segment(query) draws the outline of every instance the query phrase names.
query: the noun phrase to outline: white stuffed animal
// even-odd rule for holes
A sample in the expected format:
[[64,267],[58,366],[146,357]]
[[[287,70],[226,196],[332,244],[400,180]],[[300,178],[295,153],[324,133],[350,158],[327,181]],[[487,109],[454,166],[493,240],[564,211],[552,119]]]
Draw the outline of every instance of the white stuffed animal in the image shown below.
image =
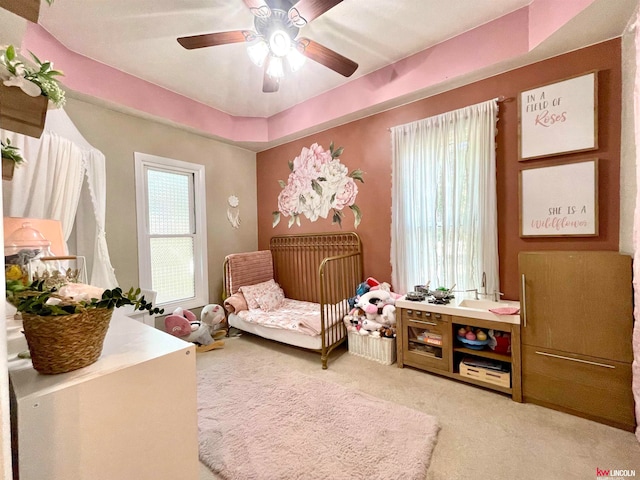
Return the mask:
[[365,313],[368,320],[378,320],[378,308],[381,308],[385,303],[391,299],[391,296],[389,292],[384,290],[376,290],[374,291],[370,291],[359,297],[359,298],[355,306],[361,308]]
[[225,319],[226,319],[223,307],[217,304],[209,304],[204,307],[201,313],[201,322],[209,326],[212,333],[224,327]]
[[223,346],[224,342],[215,341],[211,335],[210,326],[197,320],[196,316],[191,311],[178,307],[173,313],[165,318],[165,328],[168,333],[188,342],[193,343],[197,345],[196,350],[200,352],[208,351]]
[[372,332],[377,331],[381,328],[385,326],[384,325],[378,322],[373,320],[366,319],[362,321],[361,329],[363,329]]
[[396,324],[394,299],[391,293],[387,290],[377,289],[379,290],[370,291],[361,296],[357,301],[356,306],[362,309],[365,313],[368,320],[386,327],[390,327]]
[[382,314],[381,314],[383,322],[386,326],[394,326],[396,323],[396,315],[395,313],[396,309],[395,305],[387,304],[382,309]]

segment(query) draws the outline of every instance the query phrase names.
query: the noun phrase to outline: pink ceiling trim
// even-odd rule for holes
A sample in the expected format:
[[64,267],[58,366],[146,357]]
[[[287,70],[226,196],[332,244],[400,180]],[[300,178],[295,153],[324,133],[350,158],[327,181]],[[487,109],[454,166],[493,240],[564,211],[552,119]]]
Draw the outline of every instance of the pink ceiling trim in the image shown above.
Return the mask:
[[480,69],[528,52],[528,13],[526,8],[512,13],[413,55],[309,100],[269,118],[269,136],[273,139],[280,138],[311,127],[390,100],[417,92],[445,81]]
[[555,0],[534,0],[530,5],[334,89],[268,118],[236,117],[71,51],[64,46],[38,24],[29,24],[23,40],[22,49],[34,51],[39,57],[54,61],[57,69],[65,71],[63,83],[69,89],[174,122],[233,142],[270,142],[355,113],[380,104],[428,89],[445,81],[498,63],[526,53],[546,39],[579,13],[595,0],[576,0],[559,2]]
[[536,47],[579,13],[592,4],[596,0],[575,0],[567,1],[547,0],[536,0],[529,5],[529,38],[530,50]]
[[22,51],[30,50],[37,54],[39,58],[45,58],[54,62],[56,69],[64,71],[63,84],[69,89],[110,102],[127,107],[220,137],[233,141],[268,142],[268,123],[266,118],[236,117],[228,114],[146,81],[69,50],[44,29],[40,25],[29,23],[23,40]]

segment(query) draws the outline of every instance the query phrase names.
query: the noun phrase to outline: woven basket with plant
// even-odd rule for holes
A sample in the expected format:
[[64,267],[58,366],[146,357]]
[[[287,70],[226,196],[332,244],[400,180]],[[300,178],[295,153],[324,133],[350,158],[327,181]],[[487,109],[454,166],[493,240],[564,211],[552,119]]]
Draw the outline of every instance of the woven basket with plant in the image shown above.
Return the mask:
[[145,310],[153,314],[164,313],[161,309],[155,308],[140,295],[140,289],[131,289],[125,293],[119,288],[104,290],[100,298],[73,298],[63,295],[64,288],[46,288],[44,280],[39,280],[24,288],[7,290],[8,301],[13,304],[22,315],[23,326],[34,368],[39,372],[45,374],[57,374],[72,371],[89,365],[97,361],[102,351],[103,344],[114,308],[132,304],[135,310]]

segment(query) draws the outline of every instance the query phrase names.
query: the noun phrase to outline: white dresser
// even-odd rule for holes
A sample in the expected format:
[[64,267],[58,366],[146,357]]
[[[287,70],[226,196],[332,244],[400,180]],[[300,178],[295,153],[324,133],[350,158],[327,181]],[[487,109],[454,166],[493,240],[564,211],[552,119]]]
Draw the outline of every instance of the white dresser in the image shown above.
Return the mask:
[[26,341],[21,344],[20,323],[12,320],[6,321],[9,350],[9,375],[13,390],[11,394],[14,469],[18,468],[20,480],[194,480],[198,478],[198,462],[195,349],[193,345],[127,317],[116,310],[111,321],[101,357],[96,363],[76,371],[51,376],[39,374],[32,368],[31,361],[17,358],[17,351],[26,348]]

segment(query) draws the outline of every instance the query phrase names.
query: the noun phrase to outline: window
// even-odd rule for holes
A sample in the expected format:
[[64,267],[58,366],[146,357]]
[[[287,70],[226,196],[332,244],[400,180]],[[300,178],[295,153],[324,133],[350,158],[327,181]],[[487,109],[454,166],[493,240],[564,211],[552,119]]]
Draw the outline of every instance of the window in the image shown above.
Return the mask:
[[416,285],[431,281],[431,288],[456,285],[458,289],[480,289],[485,272],[487,292],[497,291],[499,287],[498,269],[495,140],[497,113],[497,101],[487,102],[393,128],[392,132],[393,154],[392,212],[392,253],[393,285],[399,291],[411,291]]
[[136,194],[140,288],[157,291],[156,304],[169,312],[177,307],[192,308],[206,305],[208,301],[205,194],[204,166],[135,152]]

